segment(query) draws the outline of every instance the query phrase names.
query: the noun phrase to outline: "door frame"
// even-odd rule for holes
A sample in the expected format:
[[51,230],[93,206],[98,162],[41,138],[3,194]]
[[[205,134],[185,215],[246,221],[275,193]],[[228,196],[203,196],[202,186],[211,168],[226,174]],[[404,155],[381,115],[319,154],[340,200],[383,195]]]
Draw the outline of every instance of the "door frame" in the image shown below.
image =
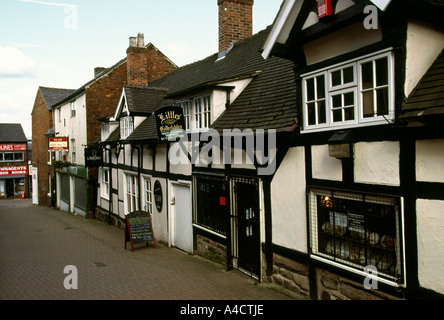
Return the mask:
[[[262,212],[263,212],[262,207],[263,208],[261,192],[262,188],[262,182],[260,178],[256,177],[232,176],[230,180],[231,209],[230,216],[231,246],[231,253],[232,267],[260,281],[262,272],[262,254],[261,245],[263,232],[261,227],[263,219]],[[258,243],[256,243],[259,256],[257,259],[257,272],[254,273],[253,270],[246,270],[240,266],[239,260],[239,213],[237,209],[238,201],[237,202],[236,183],[244,183],[256,185],[257,189],[255,194],[257,198],[257,210],[258,208],[257,225],[255,229],[258,234],[257,238]]]
[[168,210],[169,214],[168,225],[168,247],[175,247],[175,213],[176,215],[175,206],[175,202],[174,187],[179,186],[188,187],[189,193],[190,209],[189,207],[191,218],[191,223],[189,227],[190,229],[190,236],[191,250],[190,254],[193,254],[194,249],[193,234],[193,223],[192,225],[193,217],[193,210],[192,205],[193,207],[192,190],[192,181],[182,180],[177,180],[173,181],[168,179]]

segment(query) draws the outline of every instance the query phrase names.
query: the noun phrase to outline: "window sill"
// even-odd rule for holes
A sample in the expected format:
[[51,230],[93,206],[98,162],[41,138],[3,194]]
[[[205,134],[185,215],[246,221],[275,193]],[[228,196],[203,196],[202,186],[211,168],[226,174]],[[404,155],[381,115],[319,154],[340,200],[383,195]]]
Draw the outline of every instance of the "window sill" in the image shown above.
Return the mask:
[[388,118],[386,119],[368,120],[358,123],[340,125],[320,126],[315,126],[301,130],[301,133],[304,134],[318,132],[330,131],[339,130],[343,130],[356,128],[376,126],[386,125],[390,125],[394,123],[394,119],[392,118]]

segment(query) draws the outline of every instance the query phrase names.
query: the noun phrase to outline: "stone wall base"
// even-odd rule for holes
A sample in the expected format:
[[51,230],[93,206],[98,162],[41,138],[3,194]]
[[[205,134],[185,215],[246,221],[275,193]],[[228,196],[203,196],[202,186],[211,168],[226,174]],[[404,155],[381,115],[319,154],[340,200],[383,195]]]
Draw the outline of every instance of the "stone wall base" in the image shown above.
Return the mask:
[[211,240],[201,235],[196,235],[196,249],[195,253],[200,256],[209,260],[213,262],[219,263],[227,267],[227,247],[221,244]]

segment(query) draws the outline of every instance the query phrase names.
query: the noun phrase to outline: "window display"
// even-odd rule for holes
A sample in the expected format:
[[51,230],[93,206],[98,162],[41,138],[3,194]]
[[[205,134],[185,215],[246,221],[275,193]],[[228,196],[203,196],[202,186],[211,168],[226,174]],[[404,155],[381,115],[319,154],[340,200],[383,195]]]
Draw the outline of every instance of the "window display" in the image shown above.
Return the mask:
[[393,280],[398,280],[402,273],[401,262],[399,215],[400,200],[395,198],[342,192],[336,191],[312,190],[310,194],[311,242],[313,253],[333,261],[362,270],[367,266],[377,267],[378,275]]

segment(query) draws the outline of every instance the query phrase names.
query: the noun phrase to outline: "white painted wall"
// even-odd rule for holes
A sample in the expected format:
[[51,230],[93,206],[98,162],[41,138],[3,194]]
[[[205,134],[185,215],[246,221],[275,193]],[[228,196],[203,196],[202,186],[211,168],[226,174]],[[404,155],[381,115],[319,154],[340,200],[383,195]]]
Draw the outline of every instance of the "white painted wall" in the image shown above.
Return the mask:
[[68,154],[67,161],[71,163],[71,152],[72,150],[71,139],[75,139],[76,147],[76,159],[75,164],[81,166],[85,166],[84,157],[84,148],[87,144],[86,111],[86,95],[83,95],[74,100],[76,101],[76,116],[71,118],[71,106],[69,102],[61,106],[61,118],[58,122],[57,115],[57,111],[55,117],[54,126],[56,134],[56,137],[69,137],[69,147],[70,149]]
[[440,30],[433,28],[425,22],[411,19],[408,24],[407,35],[407,49],[406,66],[405,95],[409,96],[423,76],[444,48],[444,30]]
[[433,290],[444,295],[444,201],[417,199],[417,222],[418,244],[418,276],[421,287]]
[[312,146],[311,150],[312,154],[312,174],[313,178],[317,179],[321,179],[338,181],[342,181],[342,160],[334,158],[329,156],[329,145],[320,145],[318,146]]
[[354,144],[354,159],[355,157],[354,170],[355,182],[360,183],[377,184],[395,186],[400,186],[399,161],[400,145],[399,147],[399,142],[382,141],[384,142],[362,142]]
[[306,198],[305,155],[304,147],[295,147],[289,149],[284,159],[274,177],[271,184],[272,223],[272,233],[273,243],[287,248],[306,253],[308,248],[307,239]]
[[[225,110],[227,99],[227,95],[225,90],[214,90],[212,96],[212,121],[214,122]],[[230,92],[230,103],[232,103],[248,85],[252,80],[253,78],[246,79],[235,81],[223,83],[222,86],[232,86],[236,87]]]
[[444,183],[444,139],[434,139],[430,140],[418,140],[416,143],[416,177],[417,181],[436,182]]
[[363,25],[362,21],[332,33],[319,39],[310,42],[304,45],[303,47],[307,61],[307,65],[310,65],[359,49],[382,40],[382,32],[381,28],[376,29],[366,30]]

